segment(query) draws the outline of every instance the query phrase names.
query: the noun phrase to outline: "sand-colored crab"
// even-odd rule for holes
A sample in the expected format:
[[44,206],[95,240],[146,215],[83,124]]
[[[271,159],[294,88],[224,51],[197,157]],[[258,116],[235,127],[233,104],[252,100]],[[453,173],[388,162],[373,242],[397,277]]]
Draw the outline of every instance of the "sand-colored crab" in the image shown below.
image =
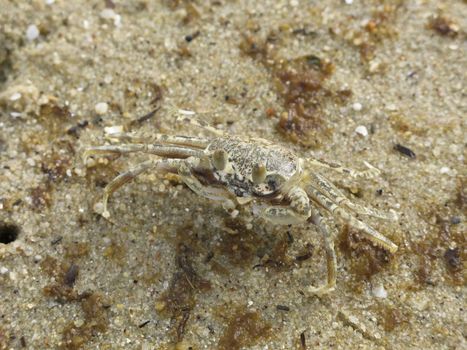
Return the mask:
[[352,226],[360,230],[363,235],[377,245],[394,253],[398,247],[384,236],[354,216],[351,212],[382,218],[390,217],[373,209],[363,207],[352,202],[327,179],[315,171],[315,167],[324,167],[355,178],[369,178],[379,175],[379,170],[365,162],[367,170],[358,171],[313,158],[302,159],[288,149],[259,138],[245,139],[226,135],[222,132],[193,117],[194,112],[180,110],[176,120],[206,129],[215,134],[214,138],[205,138],[186,136],[155,135],[151,143],[131,143],[93,147],[84,152],[85,163],[89,156],[112,153],[121,154],[136,152],[142,152],[156,155],[162,158],[145,161],[134,168],[119,175],[105,187],[103,199],[103,216],[108,218],[107,202],[110,195],[123,185],[142,173],[151,169],[176,173],[187,186],[196,193],[206,198],[222,201],[227,208],[252,201],[262,204],[261,216],[273,223],[286,225],[310,222],[316,226],[323,237],[327,258],[327,282],[319,287],[308,286],[308,291],[315,294],[323,294],[331,291],[335,288],[337,267],[333,236],[322,219],[321,209],[346,221]]

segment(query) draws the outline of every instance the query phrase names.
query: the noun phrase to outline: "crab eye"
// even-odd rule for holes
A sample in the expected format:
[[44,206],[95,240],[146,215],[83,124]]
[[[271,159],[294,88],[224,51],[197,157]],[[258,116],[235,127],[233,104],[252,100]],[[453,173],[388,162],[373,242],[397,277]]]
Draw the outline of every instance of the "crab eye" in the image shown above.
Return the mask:
[[253,168],[252,170],[252,174],[251,175],[253,183],[257,185],[261,183],[263,183],[266,178],[266,169],[264,165],[260,164],[256,164]]
[[225,169],[228,159],[227,153],[223,150],[217,149],[219,150],[215,150],[212,155],[212,160],[214,168],[221,171]]
[[265,181],[265,182],[271,190],[272,191],[274,191],[280,188],[284,184],[285,180],[283,177],[277,174],[273,174],[266,176]]

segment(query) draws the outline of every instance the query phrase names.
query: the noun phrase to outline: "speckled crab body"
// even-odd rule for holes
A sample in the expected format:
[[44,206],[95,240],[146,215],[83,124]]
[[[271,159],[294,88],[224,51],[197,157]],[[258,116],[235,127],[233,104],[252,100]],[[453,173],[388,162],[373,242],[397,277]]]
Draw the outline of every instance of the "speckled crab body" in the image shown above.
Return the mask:
[[[212,168],[213,174],[218,183],[224,186],[238,198],[249,197],[273,197],[281,193],[280,188],[284,181],[291,181],[301,174],[302,170],[300,160],[295,154],[288,150],[278,146],[273,145],[262,139],[255,139],[256,143],[249,142],[236,138],[215,138],[208,146],[206,150],[206,155],[221,150],[226,156],[226,165],[222,168]],[[255,170],[260,172],[264,166],[264,180],[258,182],[255,176]]]
[[228,136],[195,118],[188,118],[193,112],[182,111],[179,121],[201,127],[215,133],[216,137],[206,138],[183,136],[155,135],[151,143],[132,143],[94,147],[87,150],[84,155],[86,160],[89,156],[110,153],[120,153],[143,152],[156,155],[161,158],[146,161],[117,177],[105,187],[103,201],[104,207],[103,216],[108,218],[107,203],[109,196],[124,184],[144,172],[152,169],[176,173],[187,186],[199,195],[210,199],[222,201],[225,208],[231,208],[253,201],[261,205],[261,216],[272,223],[279,224],[296,224],[310,222],[317,226],[324,240],[328,267],[327,282],[318,288],[308,286],[309,293],[321,294],[333,291],[336,283],[336,259],[333,236],[322,218],[321,210],[341,218],[359,230],[372,242],[392,252],[397,251],[397,246],[388,239],[353,215],[355,213],[383,218],[389,218],[386,214],[364,207],[352,202],[328,180],[315,170],[319,167],[325,167],[352,177],[370,178],[379,174],[379,170],[365,162],[368,170],[358,171],[313,158],[301,158],[290,150],[263,139],[245,139]]

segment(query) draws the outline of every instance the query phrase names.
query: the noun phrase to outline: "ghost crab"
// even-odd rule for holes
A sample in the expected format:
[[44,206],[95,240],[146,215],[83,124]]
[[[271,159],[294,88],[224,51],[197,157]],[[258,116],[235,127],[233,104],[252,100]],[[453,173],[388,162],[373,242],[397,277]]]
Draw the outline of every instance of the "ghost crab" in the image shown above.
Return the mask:
[[380,173],[378,169],[365,162],[367,170],[359,171],[310,157],[306,159],[300,158],[290,150],[260,138],[244,139],[226,135],[221,131],[210,126],[197,118],[193,118],[195,112],[178,110],[177,121],[203,128],[217,135],[212,138],[206,138],[187,136],[154,135],[152,143],[131,143],[93,147],[84,152],[84,162],[91,156],[110,153],[121,154],[140,152],[156,155],[163,158],[150,160],[140,163],[134,168],[119,175],[105,187],[103,198],[103,216],[108,218],[107,202],[113,192],[142,173],[152,169],[178,174],[183,182],[198,195],[214,200],[222,201],[225,208],[231,208],[252,201],[262,203],[261,216],[272,223],[286,225],[310,222],[317,227],[323,238],[327,261],[327,282],[319,287],[308,286],[308,291],[313,294],[325,294],[335,289],[337,264],[333,238],[321,214],[320,209],[339,217],[360,231],[364,236],[375,244],[393,253],[397,250],[397,245],[368,225],[356,218],[351,212],[390,220],[390,215],[365,207],[352,202],[328,180],[312,168],[323,167],[354,178],[372,178]]

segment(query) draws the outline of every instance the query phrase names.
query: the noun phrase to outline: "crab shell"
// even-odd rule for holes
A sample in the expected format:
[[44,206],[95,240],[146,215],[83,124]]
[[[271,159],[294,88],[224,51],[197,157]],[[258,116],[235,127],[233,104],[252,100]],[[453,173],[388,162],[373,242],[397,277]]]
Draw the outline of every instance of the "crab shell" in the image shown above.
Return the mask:
[[[237,197],[252,197],[273,198],[285,193],[291,187],[297,183],[303,173],[301,159],[288,150],[276,145],[267,144],[265,140],[256,140],[261,141],[254,144],[235,138],[216,138],[209,145],[206,150],[206,154],[211,154],[216,151],[222,150],[226,156],[226,161],[221,170],[212,165],[212,175],[215,181],[210,181],[211,186],[212,184],[223,186]],[[264,178],[259,184],[254,181],[254,170],[260,166],[265,169]]]

